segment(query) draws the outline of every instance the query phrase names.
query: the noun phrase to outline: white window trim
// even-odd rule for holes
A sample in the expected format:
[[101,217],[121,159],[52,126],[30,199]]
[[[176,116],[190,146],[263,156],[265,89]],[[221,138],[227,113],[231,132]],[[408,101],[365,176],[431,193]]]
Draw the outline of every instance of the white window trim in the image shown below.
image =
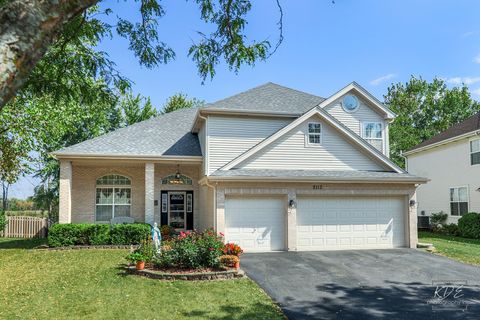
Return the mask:
[[[307,123],[307,125],[305,137],[305,145],[311,147],[317,147],[322,145],[323,143],[323,127],[321,122],[317,122],[311,121]],[[320,126],[320,133],[310,133],[309,130],[309,125],[312,124],[319,124]],[[320,137],[320,142],[318,143],[311,143],[309,138],[310,136],[311,135],[319,135]]]
[[[461,186],[457,186],[449,187],[448,192],[448,197],[450,206],[453,203],[459,203],[464,201],[452,201],[450,197],[451,197],[451,189],[453,189],[466,188],[467,190],[467,214],[470,210],[470,194],[469,186],[467,185],[463,185]],[[449,215],[453,217],[462,217],[462,215],[461,214],[457,215],[452,215],[451,206],[449,209]]]
[[470,139],[468,144],[469,152],[469,162],[471,166],[473,166],[480,165],[480,163],[478,164],[472,164],[472,162],[471,157],[473,153],[479,153],[480,151],[474,152],[472,152],[471,145],[472,142],[475,141],[480,141],[480,138],[472,138],[474,139]]
[[[361,123],[361,137],[366,140],[379,140],[383,141],[385,137],[385,125],[383,122],[375,121],[366,121]],[[381,130],[382,136],[382,138],[370,138],[365,136],[365,129],[367,124],[380,124],[382,128]]]
[[[359,98],[352,94],[347,94],[343,96],[340,101],[341,106],[344,112],[351,114],[357,112],[360,108],[361,104]],[[344,104],[344,101],[343,101],[347,95],[351,95],[357,101],[357,105],[355,109],[351,110],[347,109]]]
[[[95,197],[94,202],[95,208],[94,219],[95,223],[110,223],[110,221],[107,221],[97,220],[97,206],[112,206],[112,215],[111,219],[115,218],[115,189],[130,189],[130,203],[128,204],[120,204],[118,205],[130,206],[130,217],[132,213],[132,198],[133,200],[132,191],[131,185],[132,184],[128,185],[96,185],[95,188]],[[109,188],[113,189],[113,194],[112,203],[110,204],[97,204],[97,199],[96,198],[98,189],[111,189]],[[131,178],[127,176],[122,175],[120,175],[129,179],[131,183]],[[98,178],[94,181],[96,181],[104,176]]]

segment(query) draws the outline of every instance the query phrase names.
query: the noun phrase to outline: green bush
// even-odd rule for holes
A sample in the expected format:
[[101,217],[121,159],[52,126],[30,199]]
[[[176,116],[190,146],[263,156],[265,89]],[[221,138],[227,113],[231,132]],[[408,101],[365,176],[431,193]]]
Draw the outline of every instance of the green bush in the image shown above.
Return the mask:
[[119,245],[128,244],[140,244],[142,241],[151,236],[151,228],[149,224],[116,224],[118,225],[113,225],[113,227],[110,231],[111,244]]
[[3,210],[0,210],[0,232],[4,231],[5,227],[6,229],[7,221],[6,216]]
[[470,213],[464,214],[458,221],[458,226],[460,234],[463,237],[476,239],[480,239],[480,213],[471,212]]
[[196,231],[188,232],[181,232],[179,236],[175,237],[168,242],[168,249],[164,249],[154,262],[157,267],[166,268],[175,268],[196,269],[213,267],[217,267],[220,265],[219,258],[222,254],[223,242],[223,238],[219,236],[212,230],[207,230],[201,233]]
[[447,224],[437,230],[437,232],[445,235],[454,236],[458,236],[460,235],[460,231],[458,225],[453,223],[449,224]]
[[147,239],[150,235],[150,225],[146,224],[119,224],[115,225],[101,224],[54,224],[49,230],[48,241],[49,246],[54,247],[81,245],[107,245],[112,244],[119,245],[140,244],[142,240]]
[[430,222],[432,226],[432,228],[438,227],[439,225],[444,226],[446,223],[448,216],[448,214],[442,211],[440,212],[431,214],[430,217]]

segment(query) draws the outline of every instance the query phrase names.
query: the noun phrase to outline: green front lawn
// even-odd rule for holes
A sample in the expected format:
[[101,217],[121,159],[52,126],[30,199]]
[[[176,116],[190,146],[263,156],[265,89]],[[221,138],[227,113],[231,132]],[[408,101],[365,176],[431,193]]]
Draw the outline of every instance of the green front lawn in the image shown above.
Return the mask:
[[284,319],[283,315],[272,301],[255,283],[248,279],[228,281],[200,282],[165,282],[125,274],[121,265],[125,262],[126,250],[77,250],[57,251],[27,250],[42,243],[42,240],[0,239],[0,319],[171,319]]
[[418,232],[419,242],[432,243],[438,252],[435,253],[466,263],[476,265],[480,265],[480,240],[470,239],[460,237],[448,236],[426,232]]

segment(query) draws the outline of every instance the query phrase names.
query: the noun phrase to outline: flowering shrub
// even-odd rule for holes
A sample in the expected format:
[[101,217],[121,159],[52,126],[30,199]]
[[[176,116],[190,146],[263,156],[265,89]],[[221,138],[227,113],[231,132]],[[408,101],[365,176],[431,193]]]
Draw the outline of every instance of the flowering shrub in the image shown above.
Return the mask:
[[226,244],[225,244],[223,249],[222,250],[224,255],[229,255],[240,256],[243,252],[243,251],[239,245],[232,243],[228,243]]
[[156,258],[154,262],[156,266],[166,268],[182,268],[195,269],[213,267],[217,267],[220,265],[219,258],[222,253],[223,243],[223,238],[215,233],[211,228],[203,232],[192,231],[182,232],[176,237],[172,238],[168,243],[168,250],[163,250],[160,255]]
[[164,226],[161,226],[160,230],[162,238],[162,240],[169,240],[174,235],[175,231],[171,226],[167,225],[162,225]]

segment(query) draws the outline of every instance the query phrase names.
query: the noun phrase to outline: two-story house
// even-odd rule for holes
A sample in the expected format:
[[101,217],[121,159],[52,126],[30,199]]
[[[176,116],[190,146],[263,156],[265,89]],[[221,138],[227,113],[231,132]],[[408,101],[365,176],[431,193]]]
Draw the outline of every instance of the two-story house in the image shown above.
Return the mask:
[[418,188],[417,197],[419,214],[428,216],[441,211],[448,214],[448,223],[457,223],[459,218],[467,212],[480,212],[480,113],[477,114],[455,125],[443,132],[421,143],[404,154],[407,158],[407,168],[410,173],[417,174],[430,179],[429,183]]
[[210,227],[225,234],[226,241],[239,243],[246,251],[355,249],[372,248],[415,247],[417,242],[415,193],[417,185],[427,180],[406,173],[389,159],[388,129],[395,116],[392,112],[358,84],[352,83],[326,99],[271,83],[263,85],[197,109],[185,109],[162,115],[72,146],[53,153],[60,160],[60,223],[107,223],[114,217],[129,216],[140,222],[167,224],[179,230],[202,229]]

